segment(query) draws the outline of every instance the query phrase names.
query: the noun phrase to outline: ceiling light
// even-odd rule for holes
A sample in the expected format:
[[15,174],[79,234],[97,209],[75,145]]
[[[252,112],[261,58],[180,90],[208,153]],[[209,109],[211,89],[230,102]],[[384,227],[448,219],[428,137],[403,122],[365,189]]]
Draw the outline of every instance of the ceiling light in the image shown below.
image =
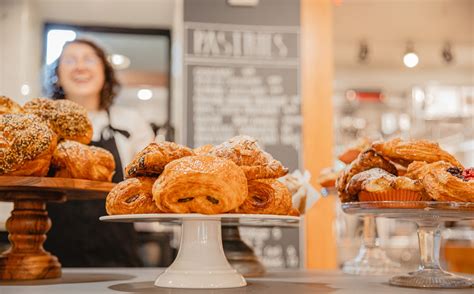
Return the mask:
[[409,43],[408,42],[406,51],[403,57],[403,62],[407,68],[414,68],[419,62],[419,58],[417,54],[415,52],[412,43]]
[[28,84],[24,84],[21,86],[21,90],[20,90],[22,95],[26,96],[29,95],[30,91],[30,86]]
[[137,97],[141,100],[149,100],[153,97],[153,93],[152,90],[148,89],[140,89],[137,93]]
[[130,65],[130,60],[127,56],[119,54],[113,54],[108,56],[108,60],[112,65],[114,68],[119,70],[128,68]]

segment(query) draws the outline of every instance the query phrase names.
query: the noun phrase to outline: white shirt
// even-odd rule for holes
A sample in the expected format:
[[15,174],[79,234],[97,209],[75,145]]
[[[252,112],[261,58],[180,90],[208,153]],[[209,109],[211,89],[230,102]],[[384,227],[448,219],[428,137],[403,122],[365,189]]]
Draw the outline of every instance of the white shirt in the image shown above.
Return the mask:
[[[128,131],[131,135],[128,139],[120,133],[115,133],[115,139],[123,169],[130,163],[135,155],[154,140],[154,134],[149,124],[141,117],[137,111],[119,106],[110,106],[110,114],[111,126],[117,129]],[[108,125],[109,121],[105,110],[100,110],[102,111],[90,112],[88,114],[93,126],[93,141],[100,141],[102,130]]]

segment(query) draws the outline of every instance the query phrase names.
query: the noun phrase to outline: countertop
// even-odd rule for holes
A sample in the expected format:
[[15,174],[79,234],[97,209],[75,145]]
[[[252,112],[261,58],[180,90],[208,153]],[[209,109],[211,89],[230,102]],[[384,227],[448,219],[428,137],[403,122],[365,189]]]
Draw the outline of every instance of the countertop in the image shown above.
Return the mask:
[[451,294],[464,293],[474,293],[473,288],[467,289],[443,290],[402,288],[391,286],[387,283],[389,277],[385,276],[374,277],[345,275],[339,272],[317,271],[287,271],[271,272],[260,278],[247,278],[248,286],[240,288],[212,290],[208,289],[202,290],[158,288],[152,284],[159,273],[165,269],[158,268],[64,268],[62,278],[57,279],[34,281],[0,281],[0,294],[15,294],[32,293],[36,294],[91,293],[169,293],[217,293],[221,294],[248,293],[296,294],[305,293],[333,293],[337,294],[348,293],[352,294],[359,293],[402,293],[406,294],[415,293],[447,293]]

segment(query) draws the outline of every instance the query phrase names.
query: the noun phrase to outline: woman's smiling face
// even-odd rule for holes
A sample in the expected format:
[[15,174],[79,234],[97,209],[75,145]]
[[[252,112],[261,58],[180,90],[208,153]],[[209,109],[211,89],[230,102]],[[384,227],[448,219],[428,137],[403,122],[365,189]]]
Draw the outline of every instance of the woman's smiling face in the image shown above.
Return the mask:
[[100,97],[100,93],[103,87],[105,79],[104,68],[104,64],[96,53],[93,48],[86,44],[80,43],[71,43],[65,47],[59,61],[58,73],[59,83],[63,89],[66,97],[82,98],[87,99]]

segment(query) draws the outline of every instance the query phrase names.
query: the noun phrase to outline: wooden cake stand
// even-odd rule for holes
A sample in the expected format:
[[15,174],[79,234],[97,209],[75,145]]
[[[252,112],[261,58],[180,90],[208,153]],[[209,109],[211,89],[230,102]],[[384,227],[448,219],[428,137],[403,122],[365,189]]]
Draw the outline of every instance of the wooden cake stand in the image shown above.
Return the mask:
[[6,224],[9,235],[11,247],[0,255],[0,280],[23,280],[57,278],[61,276],[61,265],[55,256],[44,250],[43,244],[46,239],[46,235],[52,224],[46,209],[46,202],[63,202],[67,200],[83,200],[104,199],[107,194],[113,187],[113,183],[64,178],[30,177],[20,177],[0,176],[0,201],[12,201],[15,205]]

